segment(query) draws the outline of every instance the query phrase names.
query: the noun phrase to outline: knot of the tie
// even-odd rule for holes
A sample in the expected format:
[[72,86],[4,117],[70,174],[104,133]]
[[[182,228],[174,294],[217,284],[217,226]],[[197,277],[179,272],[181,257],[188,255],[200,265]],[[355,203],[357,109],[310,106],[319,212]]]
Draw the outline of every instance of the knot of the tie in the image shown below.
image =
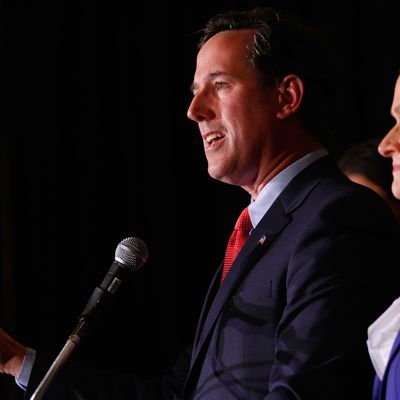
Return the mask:
[[247,206],[241,213],[236,223],[228,243],[225,255],[223,270],[221,278],[221,285],[225,278],[234,260],[248,238],[252,226]]

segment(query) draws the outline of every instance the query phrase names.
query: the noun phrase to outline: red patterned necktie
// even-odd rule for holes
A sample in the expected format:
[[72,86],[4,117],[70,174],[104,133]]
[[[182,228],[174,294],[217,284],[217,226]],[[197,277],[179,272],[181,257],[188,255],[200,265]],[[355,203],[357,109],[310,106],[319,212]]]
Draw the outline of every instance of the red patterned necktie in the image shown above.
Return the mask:
[[225,255],[223,270],[221,278],[221,285],[225,278],[231,266],[237,255],[248,238],[250,230],[252,229],[252,226],[247,206],[242,212],[239,217],[236,223],[228,243]]

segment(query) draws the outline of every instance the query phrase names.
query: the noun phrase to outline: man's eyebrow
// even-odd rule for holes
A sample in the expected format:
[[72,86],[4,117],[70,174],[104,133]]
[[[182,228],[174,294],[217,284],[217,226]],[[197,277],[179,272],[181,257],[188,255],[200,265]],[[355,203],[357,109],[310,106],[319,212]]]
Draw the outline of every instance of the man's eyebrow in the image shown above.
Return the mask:
[[[218,77],[223,76],[228,76],[231,74],[224,72],[220,71],[216,71],[208,74],[207,79],[208,80],[210,81]],[[200,86],[195,82],[193,82],[190,87],[191,92],[193,92]]]

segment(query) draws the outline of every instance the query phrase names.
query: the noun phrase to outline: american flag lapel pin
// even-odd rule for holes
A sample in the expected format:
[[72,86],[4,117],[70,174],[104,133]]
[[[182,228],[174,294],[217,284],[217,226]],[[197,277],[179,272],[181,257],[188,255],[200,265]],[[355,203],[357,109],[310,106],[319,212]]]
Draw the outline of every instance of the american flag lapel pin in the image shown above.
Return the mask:
[[259,239],[257,244],[260,246],[263,246],[266,240],[267,239],[266,234],[263,234],[260,239]]

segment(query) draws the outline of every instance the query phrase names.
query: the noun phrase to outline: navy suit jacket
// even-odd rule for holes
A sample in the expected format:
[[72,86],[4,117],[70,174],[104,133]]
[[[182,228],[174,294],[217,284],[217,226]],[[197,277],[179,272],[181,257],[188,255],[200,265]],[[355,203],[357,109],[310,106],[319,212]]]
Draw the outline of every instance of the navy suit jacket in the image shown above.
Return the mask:
[[72,374],[69,366],[54,384],[52,390],[60,390],[57,396],[45,398],[61,400],[60,394],[70,393],[67,399],[151,399],[156,398],[210,400],[248,399],[259,400],[303,399],[308,400],[371,399],[374,374],[366,346],[367,328],[391,303],[398,293],[392,270],[400,243],[398,226],[389,209],[381,198],[370,190],[349,181],[338,169],[329,157],[324,157],[306,168],[291,181],[255,228],[233,264],[221,288],[219,284],[221,269],[218,270],[207,294],[199,321],[189,366],[178,367],[162,381],[162,389],[147,395],[137,378],[108,381],[105,389],[104,379],[96,381],[96,375]]
[[400,332],[399,332],[396,339],[391,352],[389,359],[382,381],[376,376],[375,378],[373,396],[373,400],[400,400]]

